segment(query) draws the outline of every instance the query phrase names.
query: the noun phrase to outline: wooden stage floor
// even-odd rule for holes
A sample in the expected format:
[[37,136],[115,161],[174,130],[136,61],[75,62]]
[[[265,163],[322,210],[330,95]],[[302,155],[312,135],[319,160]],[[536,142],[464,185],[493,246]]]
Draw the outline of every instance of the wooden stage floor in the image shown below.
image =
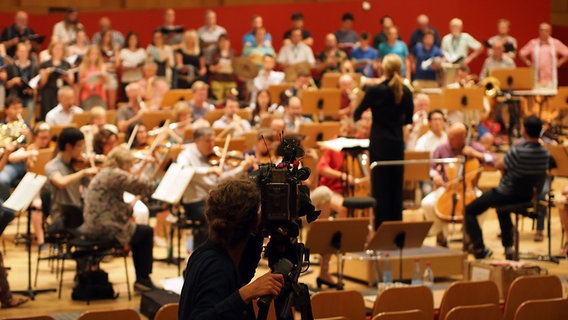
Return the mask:
[[[62,298],[58,299],[56,292],[44,293],[37,296],[35,301],[31,301],[17,308],[11,309],[0,309],[0,318],[40,315],[58,315],[58,319],[74,319],[68,314],[76,314],[88,310],[130,308],[139,309],[140,295],[134,295],[132,301],[127,300],[126,281],[122,259],[115,259],[101,265],[107,271],[116,291],[120,292],[120,297],[115,300],[96,301],[87,306],[85,302],[71,301],[71,295],[75,264],[71,262],[66,263],[63,286]],[[7,251],[4,255],[5,265],[12,268],[9,274],[9,280],[12,290],[19,290],[27,288],[27,253],[23,244],[15,246],[12,239],[16,231],[16,220],[7,229],[4,236]],[[495,212],[490,210],[483,228],[486,244],[494,250],[494,259],[503,259],[503,250],[497,235],[500,231]],[[520,237],[521,241],[520,246],[523,252],[528,251],[540,254],[547,254],[546,236],[544,242],[537,243],[533,241],[532,221],[525,218]],[[51,273],[46,261],[41,262],[37,289],[56,288],[58,284],[55,274]],[[566,283],[568,276],[568,261],[564,258],[559,265],[545,262],[533,262],[548,269],[549,273],[561,276],[564,282],[565,297],[568,293]],[[156,284],[161,280],[178,276],[176,266],[155,262],[152,277]],[[552,253],[557,255],[560,249],[561,229],[557,209],[553,209],[552,220]],[[312,287],[315,283],[319,268],[312,265],[313,272],[301,277],[300,281],[305,283]],[[359,283],[346,280],[346,289],[366,290],[370,289]],[[155,258],[160,258],[166,256],[166,249],[154,247]],[[134,270],[131,259],[128,259],[130,280],[134,279]],[[265,274],[268,270],[265,263],[257,269],[257,275]],[[555,191],[559,189],[568,182],[567,180],[560,180],[555,182]],[[435,245],[435,237],[431,236],[426,239],[425,244]],[[450,247],[457,250],[461,250],[461,243],[450,243]],[[35,273],[35,260],[37,252],[32,252],[33,269]],[[25,230],[25,219],[20,219],[21,230]],[[450,282],[457,279],[440,279],[440,282]],[[334,273],[334,263],[331,268]]]

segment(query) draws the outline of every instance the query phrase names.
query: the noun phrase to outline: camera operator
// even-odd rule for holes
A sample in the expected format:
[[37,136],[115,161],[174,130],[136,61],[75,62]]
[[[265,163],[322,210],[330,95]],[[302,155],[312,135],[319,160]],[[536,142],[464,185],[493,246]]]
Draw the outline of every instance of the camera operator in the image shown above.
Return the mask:
[[250,283],[260,258],[263,240],[262,236],[257,234],[261,218],[260,211],[260,192],[256,184],[249,180],[236,180],[232,179],[221,183],[209,192],[205,214],[209,225],[209,239],[192,254],[188,262],[179,305],[179,319],[255,319],[251,301],[265,295],[277,296],[285,282],[282,275],[268,273]]

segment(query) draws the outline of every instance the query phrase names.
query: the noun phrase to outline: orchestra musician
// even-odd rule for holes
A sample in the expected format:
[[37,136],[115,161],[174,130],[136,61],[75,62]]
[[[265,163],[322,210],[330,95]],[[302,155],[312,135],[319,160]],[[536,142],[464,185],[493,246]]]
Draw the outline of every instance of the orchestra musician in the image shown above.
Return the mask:
[[45,172],[48,178],[48,188],[51,194],[51,206],[50,210],[51,224],[48,230],[55,231],[59,231],[64,229],[61,205],[72,205],[78,207],[82,207],[82,197],[81,186],[88,186],[89,178],[98,172],[98,168],[94,167],[88,167],[77,171],[73,166],[73,162],[81,159],[85,143],[84,136],[79,129],[69,127],[63,129],[58,138],[57,145],[58,153],[56,157],[48,162],[45,167]]
[[415,150],[417,141],[423,134],[425,129],[428,125],[429,121],[428,117],[430,109],[430,97],[423,93],[418,93],[414,99],[414,113],[412,119],[412,124],[408,126],[408,132],[406,140],[406,150]]
[[428,119],[429,130],[418,138],[414,151],[426,151],[431,153],[435,151],[437,147],[442,144],[447,142],[447,134],[445,130],[446,121],[445,120],[445,116],[442,110],[438,109],[434,109],[428,113],[427,119]]
[[502,41],[494,41],[491,47],[492,50],[490,56],[488,56],[484,62],[480,76],[480,80],[487,78],[490,74],[492,70],[497,69],[515,69],[516,65],[512,58],[505,53],[505,47]]
[[79,107],[74,105],[75,99],[75,92],[72,87],[68,86],[63,86],[58,90],[57,95],[58,104],[46,114],[45,120],[50,126],[57,125],[69,125],[72,123],[74,115],[83,113],[83,109]]
[[[475,158],[485,165],[494,166],[497,160],[495,156],[486,150],[483,146],[476,142],[470,142],[467,146],[467,127],[462,123],[455,123],[450,126],[447,135],[448,141],[435,149],[431,156],[431,159],[453,158],[462,155],[469,158]],[[448,182],[448,178],[446,174],[444,165],[434,163],[431,165],[430,176],[434,185],[435,190],[427,195],[421,202],[421,207],[424,212],[426,220],[433,222],[430,232],[436,234],[438,246],[447,247],[447,237],[449,233],[449,225],[436,215],[436,205],[440,197],[446,190],[446,186]],[[482,193],[476,189],[475,193],[479,196]]]
[[308,72],[301,71],[297,73],[296,79],[293,86],[289,89],[285,90],[280,96],[280,105],[285,107],[288,105],[290,97],[297,97],[301,91],[306,89],[310,87],[310,82],[312,81],[311,76]]
[[[510,149],[502,160],[497,162],[496,167],[503,171],[503,175],[497,187],[487,192],[469,204],[465,209],[465,227],[473,245],[475,259],[482,259],[491,256],[492,250],[484,246],[482,231],[476,217],[489,209],[487,208],[530,201],[534,195],[533,187],[538,184],[537,179],[544,181],[549,167],[550,156],[548,151],[540,144],[539,140],[543,122],[537,116],[529,116],[524,119],[522,132],[525,142]],[[509,260],[514,259],[513,242],[513,225],[510,211],[497,210],[497,214],[501,231],[502,244],[505,249],[505,257]]]
[[267,90],[270,85],[274,85],[282,83],[284,81],[285,75],[282,71],[274,71],[275,64],[275,60],[274,56],[270,55],[265,55],[262,60],[262,67],[257,76],[253,80],[253,88],[251,94],[250,100],[251,104],[254,104],[260,91]]
[[146,110],[141,103],[142,89],[138,83],[134,82],[127,85],[125,89],[128,100],[128,103],[118,109],[116,121],[117,121],[117,126],[120,132],[125,132],[131,124],[140,122],[143,114]]
[[[404,85],[401,73],[402,61],[397,55],[389,54],[383,58],[383,68],[387,79],[377,85],[371,87],[367,90],[363,99],[353,114],[355,122],[361,118],[364,111],[371,108],[372,114],[372,127],[370,137],[369,153],[371,162],[385,160],[404,160],[404,153],[403,126],[412,122],[413,104],[411,91]],[[386,166],[375,168],[372,173],[371,177],[373,197],[377,200],[375,211],[375,231],[383,221],[402,221],[403,179],[404,167],[400,166]]]
[[214,122],[212,126],[214,128],[222,128],[236,137],[242,135],[242,134],[251,130],[251,126],[247,119],[242,119],[237,113],[239,109],[239,102],[236,97],[229,95],[224,98],[224,115],[219,119]]
[[208,228],[205,216],[205,200],[210,190],[221,182],[230,178],[239,177],[247,173],[254,163],[254,157],[248,155],[236,168],[227,170],[226,167],[214,166],[209,162],[209,158],[213,153],[215,135],[215,131],[211,128],[198,128],[194,133],[194,142],[188,145],[179,155],[176,162],[182,166],[190,166],[194,168],[195,172],[192,179],[184,193],[182,202],[186,217],[200,223],[198,227],[194,230],[194,248],[206,241]]
[[119,146],[111,151],[105,160],[104,167],[92,180],[87,191],[85,200],[84,221],[81,232],[89,238],[100,240],[115,240],[123,246],[126,252],[132,251],[132,255],[136,274],[135,291],[146,291],[156,289],[150,277],[152,270],[153,256],[152,252],[153,246],[153,230],[150,226],[138,224],[132,221],[132,205],[124,203],[122,193],[127,192],[140,195],[144,195],[150,192],[151,184],[145,179],[136,176],[130,172],[134,159],[129,149]]
[[[339,71],[341,65],[348,57],[344,51],[339,48],[337,39],[334,33],[328,33],[325,38],[325,50],[321,52],[317,55],[317,63],[316,67],[322,76],[326,72]],[[355,43],[357,40],[357,35],[355,32]]]
[[192,99],[188,103],[192,109],[192,113],[194,121],[203,118],[206,113],[211,110],[215,110],[215,106],[207,101],[209,86],[207,83],[198,80],[193,83],[191,87],[193,94]]
[[284,118],[285,124],[285,128],[287,132],[298,132],[299,128],[301,124],[306,124],[313,123],[312,119],[303,115],[302,108],[302,100],[295,96],[290,98],[288,104],[285,108],[285,114]]

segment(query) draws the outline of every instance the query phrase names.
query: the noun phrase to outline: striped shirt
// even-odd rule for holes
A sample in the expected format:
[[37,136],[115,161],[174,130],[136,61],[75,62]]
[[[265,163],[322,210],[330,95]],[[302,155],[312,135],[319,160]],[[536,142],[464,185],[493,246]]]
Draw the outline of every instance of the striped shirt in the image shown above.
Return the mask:
[[500,193],[510,195],[514,194],[519,195],[532,195],[532,189],[527,191],[523,182],[532,177],[545,174],[549,167],[550,156],[548,151],[538,142],[525,142],[510,149],[504,157],[505,172],[497,188]]

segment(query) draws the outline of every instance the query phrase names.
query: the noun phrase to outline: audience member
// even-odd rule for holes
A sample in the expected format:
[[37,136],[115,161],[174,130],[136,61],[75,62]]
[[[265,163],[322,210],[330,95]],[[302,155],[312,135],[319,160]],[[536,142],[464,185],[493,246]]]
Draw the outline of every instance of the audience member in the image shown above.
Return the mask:
[[93,35],[92,39],[92,43],[95,44],[100,45],[101,40],[102,38],[102,34],[107,32],[111,34],[110,35],[114,44],[119,47],[123,47],[125,43],[125,38],[121,32],[112,28],[110,18],[104,16],[99,21],[99,25],[100,29]]
[[57,100],[58,90],[64,86],[73,85],[74,80],[73,73],[68,72],[71,66],[65,59],[65,48],[62,42],[52,42],[49,47],[49,51],[51,59],[41,64],[39,68],[40,79],[39,82],[41,100],[40,119],[45,119],[46,114],[57,104]]
[[251,19],[251,23],[252,29],[247,33],[243,37],[243,43],[245,47],[250,46],[263,46],[272,47],[272,39],[271,34],[265,31],[265,32],[259,41],[256,30],[263,27],[263,18],[258,15],[254,15]]
[[225,28],[217,24],[217,16],[214,10],[207,10],[204,16],[205,20],[205,24],[197,30],[202,50],[204,51],[206,65],[210,65],[211,53],[218,41],[220,36],[227,33]]
[[278,71],[274,71],[275,64],[275,60],[274,56],[270,55],[264,55],[262,61],[262,67],[257,76],[253,80],[253,86],[250,99],[252,105],[256,102],[258,93],[262,90],[266,90],[271,85],[276,85],[281,83],[284,81],[285,75],[283,72]]
[[291,15],[292,28],[286,31],[283,36],[283,47],[291,42],[290,39],[292,31],[296,29],[300,29],[302,36],[302,42],[307,45],[311,47],[313,44],[313,39],[310,32],[304,28],[304,15],[300,12],[296,12]]
[[422,14],[417,17],[417,24],[418,28],[412,33],[409,44],[409,49],[412,53],[416,45],[422,43],[423,45],[423,38],[427,32],[431,32],[434,38],[433,43],[435,46],[440,47],[441,43],[440,37],[438,32],[436,28],[432,27],[429,23],[429,18],[426,14]]
[[109,77],[105,67],[99,46],[91,45],[88,50],[79,67],[78,74],[78,85],[80,92],[80,100],[83,104],[87,99],[94,97],[100,98],[105,103],[107,103],[107,99],[105,86],[109,81]]
[[[126,37],[125,42],[125,47],[121,49],[119,53],[121,71],[121,92],[124,92],[124,89],[128,84],[136,82],[142,79],[142,67],[147,57],[146,51],[142,48],[141,48],[138,34],[134,32],[129,32]],[[123,95],[123,100],[125,100],[125,95]]]
[[307,63],[312,66],[315,64],[315,60],[314,55],[310,46],[306,45],[302,40],[302,29],[295,29],[291,31],[290,38],[290,43],[282,47],[278,55],[277,61],[285,68],[296,64],[303,63]]
[[438,81],[438,72],[441,68],[441,63],[443,54],[439,47],[435,43],[435,38],[433,32],[429,30],[424,30],[421,42],[415,44],[414,48],[411,51],[411,57],[414,62],[414,80],[419,80]]
[[[386,33],[388,29],[392,26],[394,26],[394,23],[391,17],[387,15],[381,17],[380,21],[381,27],[381,32],[377,33],[374,38],[373,41],[373,48],[378,49],[380,44],[387,41],[387,35]],[[400,40],[400,34],[398,40]]]
[[275,52],[272,46],[268,44],[264,39],[266,38],[266,31],[264,27],[257,27],[254,32],[254,40],[251,44],[244,47],[243,52],[243,56],[248,58],[255,64],[260,67],[262,64],[262,60],[265,55],[275,56]]
[[69,7],[66,11],[65,16],[63,20],[56,23],[53,27],[52,35],[56,36],[58,40],[62,42],[67,45],[71,44],[76,40],[77,36],[77,32],[80,30],[84,30],[83,24],[79,22],[79,13],[76,7]]
[[497,24],[497,28],[498,34],[490,38],[487,42],[490,49],[489,53],[491,54],[492,46],[497,42],[501,42],[504,47],[504,51],[511,59],[515,59],[517,50],[518,49],[517,40],[513,37],[509,35],[510,29],[510,21],[506,19],[499,19]]
[[375,62],[378,58],[378,53],[377,49],[371,47],[369,43],[369,34],[366,32],[362,32],[359,37],[358,45],[352,50],[350,56],[354,65],[355,71],[362,74],[366,77],[372,78],[374,76]]
[[340,49],[344,49],[350,51],[356,44],[359,38],[357,33],[352,29],[354,20],[354,15],[349,12],[343,14],[341,21],[341,28],[334,32],[335,37],[337,41],[337,44]]
[[0,37],[0,42],[4,45],[7,55],[11,57],[15,56],[16,49],[16,45],[19,43],[34,37],[36,34],[34,30],[28,27],[28,14],[24,11],[17,11],[14,17],[14,23],[8,27],[4,28]]
[[205,77],[207,70],[205,64],[205,60],[199,45],[199,39],[196,31],[192,29],[187,31],[183,35],[183,40],[180,45],[179,49],[175,51],[176,68],[178,73],[177,78],[177,88],[188,88],[197,80],[201,80]]
[[25,43],[18,43],[13,63],[6,67],[7,76],[5,84],[7,91],[7,96],[14,95],[20,98],[24,106],[27,110],[28,115],[26,120],[31,123],[34,118],[35,104],[33,94],[33,89],[29,87],[29,82],[37,75],[39,70],[38,66],[34,60],[30,60],[30,56],[29,45]]
[[401,40],[397,40],[399,37],[398,27],[392,26],[387,29],[387,41],[383,42],[379,45],[378,52],[378,57],[382,60],[386,55],[390,54],[394,54],[400,57],[402,64],[401,75],[406,78],[410,80],[410,72],[409,53],[405,43]]
[[236,76],[233,71],[232,62],[235,57],[235,53],[231,46],[230,37],[226,34],[221,34],[218,38],[217,44],[214,48],[209,69],[211,74],[210,80],[212,93],[216,98],[217,100],[221,100],[233,90],[237,88]]
[[165,43],[171,46],[174,50],[180,47],[178,46],[182,41],[182,35],[184,31],[184,25],[176,25],[175,22],[176,14],[174,9],[169,8],[164,11],[164,21],[163,25],[159,26],[156,30],[160,31],[163,34]]
[[478,41],[468,33],[462,32],[463,28],[463,23],[461,19],[455,18],[449,22],[450,33],[443,37],[441,48],[446,60],[451,63],[458,63],[466,66],[482,52],[483,48],[480,42]]
[[337,40],[335,34],[330,33],[325,36],[325,50],[319,53],[317,57],[317,68],[320,73],[323,74],[326,72],[335,71],[339,71],[341,65],[347,58],[347,54],[342,50],[338,46]]

